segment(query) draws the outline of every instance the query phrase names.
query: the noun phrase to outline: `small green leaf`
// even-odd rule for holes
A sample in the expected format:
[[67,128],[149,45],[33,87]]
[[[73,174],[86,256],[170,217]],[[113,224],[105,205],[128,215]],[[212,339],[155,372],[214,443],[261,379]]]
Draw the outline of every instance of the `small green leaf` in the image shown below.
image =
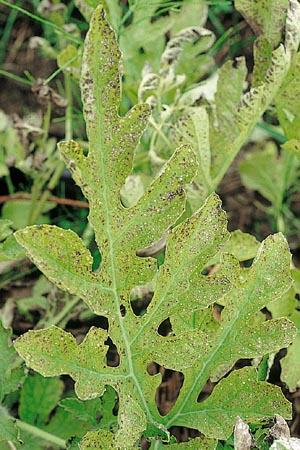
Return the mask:
[[[229,166],[250,134],[255,125],[269,106],[280,90],[284,88],[285,77],[292,68],[293,62],[292,56],[296,49],[297,42],[292,39],[292,31],[285,43],[286,49],[282,44],[270,53],[265,41],[261,41],[256,48],[257,66],[254,70],[254,82],[248,91],[244,94],[246,74],[245,62],[240,57],[234,66],[229,60],[219,71],[218,87],[215,95],[215,103],[210,112],[210,142],[212,165],[211,176],[213,183],[214,189],[218,186]],[[290,19],[289,26],[296,34],[300,32],[298,15],[293,12],[297,3],[284,0],[289,8],[289,15]],[[242,0],[236,4],[250,10],[249,18],[252,13],[252,8],[269,8],[269,3],[264,0],[255,3]],[[274,24],[271,20],[269,31],[278,33],[279,28],[274,28]],[[276,18],[284,24],[285,15],[280,15]],[[274,2],[274,13],[278,13],[277,2]],[[279,35],[282,32],[280,27]]]
[[9,235],[4,242],[0,243],[0,261],[6,262],[7,261],[11,261],[25,257],[25,254],[22,248],[18,243],[16,240],[15,236]]
[[2,401],[6,395],[18,389],[19,384],[24,376],[24,372],[22,368],[16,368],[14,367],[17,356],[15,350],[10,341],[11,339],[11,331],[4,328],[0,321],[0,352],[1,356],[0,361],[0,401]]
[[2,241],[12,234],[13,230],[12,229],[13,222],[10,220],[4,219],[0,219],[0,241]]
[[[23,228],[28,224],[31,205],[29,201],[23,200],[10,200],[12,201],[7,201],[4,205],[2,209],[2,218],[10,220],[13,222],[14,229],[18,229]],[[47,215],[41,214],[38,218],[36,223],[47,223]],[[51,203],[47,202],[43,210],[43,213],[46,213],[55,206]]]
[[13,419],[8,413],[4,407],[0,406],[0,443],[4,441],[6,441],[4,442],[10,441],[14,443],[18,443],[19,442],[18,437],[18,432]]
[[[159,8],[166,10],[165,3],[161,0],[154,0],[150,2],[147,0],[141,0],[134,5],[133,10],[132,20],[129,26],[123,28],[120,34],[120,47],[124,54],[124,62],[126,78],[129,78],[130,84],[135,83],[140,79],[143,66],[147,61],[151,61],[152,70],[157,71],[159,68],[159,63],[161,55],[165,47],[165,34],[168,32],[173,36],[184,28],[194,26],[202,26],[207,16],[207,4],[202,0],[195,2],[192,0],[186,0],[176,11],[172,11],[168,14],[158,16],[156,13]],[[155,21],[151,20],[153,17],[157,17]],[[144,49],[142,55],[140,49]],[[112,0],[107,3],[111,4]]]
[[[78,379],[76,390],[80,398],[86,399],[101,395],[106,390],[100,376],[97,382],[96,372],[106,368],[106,356],[107,350],[104,342],[107,337],[107,331],[92,327],[83,342],[78,347],[75,340],[71,334],[64,331],[59,328],[53,326],[47,329],[34,331],[30,331],[25,335],[15,341],[15,347],[19,353],[22,353],[27,364],[45,376],[50,376],[66,374],[70,374],[74,379]],[[98,362],[89,359],[89,353],[97,348],[98,358]],[[35,351],[32,353],[28,346],[32,339],[36,340]],[[94,372],[94,377],[89,376]]]
[[258,191],[272,203],[273,211],[280,212],[284,196],[291,185],[296,182],[298,175],[297,171],[299,164],[296,158],[292,159],[288,152],[285,153],[281,156],[278,155],[277,146],[273,143],[269,143],[263,150],[257,151],[250,154],[244,162],[240,163],[239,168],[241,174],[242,180],[246,187]]
[[67,398],[60,401],[60,407],[65,411],[69,413],[74,420],[85,423],[87,427],[94,428],[98,428],[101,421],[101,428],[112,427],[112,425],[116,424],[116,416],[114,416],[112,412],[116,402],[116,396],[114,390],[108,386],[105,392],[102,396],[101,399],[97,398],[91,400],[81,401],[76,398]]
[[40,427],[46,423],[49,419],[50,414],[57,405],[63,391],[64,386],[62,381],[57,378],[45,378],[36,373],[34,376],[28,376],[23,385],[20,398],[19,409],[19,415],[21,420],[36,426]]

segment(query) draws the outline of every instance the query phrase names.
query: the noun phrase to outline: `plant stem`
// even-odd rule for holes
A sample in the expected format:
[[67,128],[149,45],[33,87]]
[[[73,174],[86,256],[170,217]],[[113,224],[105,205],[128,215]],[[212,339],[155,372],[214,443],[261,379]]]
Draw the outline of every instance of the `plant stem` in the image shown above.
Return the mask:
[[67,104],[65,118],[66,116],[65,125],[65,140],[71,140],[73,136],[72,125],[72,88],[71,79],[69,74],[64,74],[65,93],[65,97],[66,97],[68,103]]
[[[38,202],[38,197],[39,199],[41,189],[44,182],[42,177],[38,173],[34,180],[33,186],[32,188],[31,205],[28,220],[28,224],[30,225],[34,224],[41,213],[42,209],[43,209],[44,203]],[[43,136],[41,140],[38,145],[40,149],[41,148],[45,147],[47,141],[50,124],[51,118],[51,103],[49,102],[47,106],[47,109],[44,115],[43,120]]]
[[13,195],[14,191],[14,187],[12,182],[11,179],[10,174],[7,174],[5,178],[9,194],[9,195]]
[[70,302],[68,298],[68,300],[65,305],[63,309],[57,314],[53,317],[48,320],[43,326],[45,328],[54,325],[58,325],[65,317],[81,300],[79,297],[74,297]]
[[4,60],[5,56],[5,52],[8,44],[11,33],[11,31],[17,17],[18,12],[15,10],[11,10],[7,19],[6,22],[5,26],[2,33],[2,37],[0,43],[0,63],[2,64]]
[[52,189],[54,189],[58,182],[64,170],[65,166],[64,162],[60,162],[57,168],[51,178],[50,182],[48,183],[47,190],[44,191],[38,204],[30,218],[30,222],[29,225],[33,225],[41,213],[45,204],[48,200],[50,198]]
[[149,122],[151,125],[155,130],[157,135],[165,142],[169,149],[173,150],[173,147],[170,141],[169,140],[161,130],[162,124],[160,124],[160,127],[150,116]]
[[58,446],[63,449],[67,449],[65,440],[58,437],[47,432],[27,423],[22,421],[18,419],[15,419],[16,424],[20,430],[26,431],[27,432],[41,439],[51,443],[54,445]]
[[[21,77],[14,74],[1,69],[0,71],[0,75],[1,75],[14,80],[15,81],[20,82],[27,85],[32,86],[33,83],[30,81],[26,79]],[[0,4],[1,2],[1,0],[0,0]]]

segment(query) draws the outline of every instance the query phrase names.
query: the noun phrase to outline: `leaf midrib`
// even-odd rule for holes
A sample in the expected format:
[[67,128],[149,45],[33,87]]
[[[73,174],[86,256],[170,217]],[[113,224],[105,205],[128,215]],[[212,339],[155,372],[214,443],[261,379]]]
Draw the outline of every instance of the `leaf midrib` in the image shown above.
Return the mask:
[[[111,231],[111,207],[109,203],[108,191],[111,183],[111,180],[107,177],[106,164],[105,156],[108,145],[104,144],[103,137],[105,133],[105,128],[103,119],[101,114],[98,118],[100,124],[99,128],[97,141],[100,143],[99,148],[104,150],[99,152],[100,153],[99,157],[100,161],[99,168],[101,173],[101,177],[103,181],[103,206],[105,218],[106,236],[107,234],[109,245],[109,252],[108,259],[110,260],[110,264],[112,281],[112,287],[115,311],[115,317],[117,318],[121,332],[125,350],[127,372],[132,379],[139,395],[145,412],[148,417],[152,417],[134,370],[133,359],[127,332],[120,309],[120,303],[117,288],[117,283],[116,276],[117,272],[115,263],[116,261],[114,254],[114,240]],[[100,105],[96,103],[97,110],[95,111],[97,116],[98,111],[102,111],[101,96],[97,95],[94,97],[100,100]],[[102,129],[104,133],[101,133]]]

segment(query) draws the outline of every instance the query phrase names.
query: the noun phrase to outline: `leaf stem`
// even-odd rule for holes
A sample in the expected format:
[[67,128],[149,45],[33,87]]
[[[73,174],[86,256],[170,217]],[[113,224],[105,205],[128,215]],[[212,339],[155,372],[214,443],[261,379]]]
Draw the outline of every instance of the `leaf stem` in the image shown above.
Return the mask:
[[63,449],[67,449],[65,440],[60,438],[41,429],[22,421],[18,419],[15,419],[15,422],[19,429],[27,432],[41,439],[51,443],[58,446]]
[[[66,117],[65,124],[65,139],[68,141],[72,139],[73,138],[72,125],[72,110],[73,112],[72,103],[72,89],[71,78],[69,74],[65,73],[64,76],[65,92],[65,96],[67,100],[67,104],[65,116]],[[70,63],[70,61],[67,62]]]

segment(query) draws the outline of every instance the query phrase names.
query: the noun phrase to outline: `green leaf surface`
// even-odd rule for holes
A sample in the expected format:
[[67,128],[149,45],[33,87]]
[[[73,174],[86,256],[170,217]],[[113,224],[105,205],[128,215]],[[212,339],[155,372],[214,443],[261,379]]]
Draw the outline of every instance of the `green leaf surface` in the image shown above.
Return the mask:
[[[121,30],[119,39],[120,47],[124,54],[124,69],[127,77],[131,83],[135,83],[140,79],[142,69],[145,63],[151,61],[151,66],[154,71],[158,70],[161,55],[165,47],[166,39],[165,35],[168,32],[173,36],[184,28],[194,26],[201,26],[205,22],[207,15],[207,4],[202,0],[195,2],[192,0],[187,0],[178,8],[174,9],[168,14],[157,16],[156,11],[161,8],[161,10],[172,9],[161,0],[153,0],[150,2],[146,0],[140,0],[134,4],[132,11],[132,20],[129,26],[125,27]],[[153,17],[157,17],[155,21],[151,20]]]
[[[202,415],[203,431],[207,436],[212,436],[217,435],[225,437],[229,436],[232,429],[232,422],[238,416],[242,416],[248,421],[257,420],[258,417],[264,418],[269,415],[275,406],[278,411],[283,411],[285,416],[289,414],[289,404],[282,396],[280,392],[275,386],[265,383],[257,381],[257,377],[255,369],[248,367],[233,372],[216,386],[212,394],[206,402],[200,405],[200,411],[203,409]],[[190,413],[185,419],[192,428],[196,422],[196,418]],[[247,391],[242,387],[247,384]]]
[[[287,353],[280,361],[282,369],[281,377],[288,387],[291,392],[294,392],[300,384],[300,378],[299,374],[300,369],[299,364],[299,345],[300,337],[299,339],[300,319],[300,314],[298,310],[294,309],[290,315],[291,319],[297,327],[298,331],[295,339],[292,343],[287,349]],[[296,291],[299,296],[299,288]],[[291,290],[294,294],[295,299],[295,291]]]
[[289,4],[289,0],[272,0],[271,2],[267,0],[259,0],[254,2],[250,2],[246,0],[235,0],[235,6],[237,10],[241,12],[256,34],[264,36],[272,46],[273,49],[280,43],[288,9]]
[[[31,206],[30,202],[23,200],[12,200],[7,202],[3,205],[2,212],[2,218],[7,220],[11,220],[15,229],[26,227],[29,221],[29,217]],[[42,214],[37,218],[37,223],[47,223],[48,219],[46,215]],[[44,208],[42,212],[46,213],[55,206],[51,203],[46,203]]]
[[[100,431],[90,432],[86,434],[86,435],[81,441],[79,445],[80,450],[92,450],[97,448],[99,450],[114,450],[115,448],[114,437],[113,433],[106,430],[102,430]],[[129,449],[130,450],[130,447],[126,447]]]
[[247,92],[242,94],[244,87],[244,81],[246,74],[244,61],[240,59],[234,68],[231,62],[226,63],[221,69],[216,96],[216,111],[210,122],[210,138],[212,153],[212,158],[214,162],[212,170],[212,177],[216,186],[222,178],[224,174],[245,141],[248,137],[251,131],[266,109],[279,88],[287,72],[288,67],[284,48],[281,46],[272,52],[271,63],[264,77],[264,83],[257,87],[253,87]]
[[[40,436],[36,436],[31,433],[27,431],[19,430],[19,438],[21,442],[21,443],[16,444],[16,449],[29,450],[43,450],[47,449],[48,443],[40,438]],[[59,448],[56,445],[55,450]],[[9,450],[6,448],[5,446],[5,450]],[[0,446],[1,450],[3,449]]]
[[[197,177],[195,179],[198,183],[202,191],[201,196],[197,195],[198,199],[205,198],[208,196],[212,189],[212,182],[210,177],[211,163],[211,159],[209,137],[209,119],[205,108],[201,107],[195,107],[190,114],[181,117],[175,126],[175,133],[174,140],[176,145],[179,145],[183,143],[188,143],[194,149],[199,165]],[[193,207],[193,211],[199,208]],[[201,204],[196,206],[201,206]]]
[[253,259],[256,255],[259,248],[260,244],[255,237],[247,233],[243,233],[241,230],[237,230],[230,233],[230,239],[225,243],[220,252],[211,262],[212,265],[220,261],[221,255],[225,253],[233,255],[237,260],[242,261]]
[[275,99],[275,103],[278,117],[280,124],[284,131],[287,138],[300,140],[300,132],[298,131],[300,122],[300,101],[299,97],[300,93],[300,83],[298,75],[300,68],[300,53],[296,53],[292,61],[290,69]]
[[0,361],[0,401],[2,401],[6,395],[12,392],[17,389],[19,384],[24,376],[24,372],[22,368],[15,367],[15,363],[17,358],[17,355],[13,346],[10,341],[11,341],[11,330],[5,329],[0,321],[0,352],[1,356]]
[[272,47],[268,40],[265,37],[261,36],[255,41],[253,49],[255,64],[253,73],[253,77],[252,86],[254,87],[263,84],[264,78],[271,63]]
[[300,440],[296,438],[281,438],[277,440],[275,440],[270,448],[270,450],[296,450],[299,448],[300,444]]
[[101,428],[104,429],[116,429],[117,423],[117,419],[115,415],[113,415],[113,408],[115,407],[116,397],[114,390],[108,386],[101,399],[97,398],[91,400],[81,401],[76,398],[66,398],[60,401],[58,406],[50,422],[42,428],[47,432],[65,439],[69,439],[75,436],[78,441],[89,431]]
[[77,421],[81,421],[93,428],[98,428],[101,420],[101,428],[110,428],[116,425],[116,416],[113,415],[113,411],[116,401],[116,396],[114,390],[109,386],[107,386],[105,391],[100,400],[99,398],[98,398],[87,401],[81,401],[75,398],[69,398],[63,399],[60,403],[60,407],[69,413]]
[[[288,319],[277,319],[264,323],[256,318],[261,309],[287,291],[291,285],[290,270],[290,255],[286,241],[281,234],[271,236],[262,243],[251,267],[242,271],[235,256],[224,254],[219,272],[208,276],[204,275],[204,269],[223,248],[230,236],[227,230],[226,217],[217,194],[211,194],[193,216],[173,226],[184,211],[186,198],[183,188],[194,178],[197,168],[195,154],[188,144],[179,147],[136,204],[127,208],[122,204],[120,190],[131,171],[134,152],[149,116],[147,105],[136,105],[124,118],[118,115],[120,96],[120,56],[115,37],[104,18],[101,4],[94,13],[85,45],[81,84],[89,145],[88,155],[73,141],[60,144],[60,149],[76,181],[81,187],[90,205],[89,217],[101,255],[101,265],[97,271],[92,271],[92,258],[82,242],[73,232],[46,225],[27,228],[16,233],[16,238],[39,268],[58,286],[80,296],[94,312],[107,318],[108,330],[92,327],[80,344],[68,333],[56,327],[28,332],[16,340],[15,347],[28,365],[44,376],[68,374],[75,380],[75,390],[80,400],[94,399],[102,395],[109,384],[117,393],[119,400],[117,433],[106,430],[96,430],[86,435],[80,443],[81,449],[108,448],[138,448],[143,431],[156,428],[167,435],[170,428],[177,425],[195,428],[208,437],[225,439],[231,434],[237,415],[244,419],[259,420],[276,412],[288,418],[290,409],[279,388],[257,381],[255,369],[244,369],[222,378],[238,359],[257,357],[287,346],[296,334],[295,326]],[[151,376],[146,369],[153,360],[166,368],[183,372],[184,381],[175,405],[164,417],[159,413],[155,400],[155,393],[161,381],[161,375]],[[132,289],[154,280],[154,296],[143,315],[134,314],[130,300]],[[138,251],[158,241],[168,229],[164,263],[157,267],[155,258],[137,257]],[[209,398],[199,404],[198,397],[209,378],[220,381]],[[113,342],[120,357],[117,367],[109,366],[107,358],[108,338]],[[168,318],[172,329],[166,337],[157,331]],[[214,304],[223,305],[220,320],[213,318]],[[241,92],[245,73],[243,67],[237,75]],[[225,108],[219,113],[230,121],[231,111]],[[277,60],[284,50],[280,49],[273,56]],[[261,101],[257,92],[250,95]],[[229,88],[226,95],[233,95]],[[255,410],[254,401],[259,404]]]
[[12,261],[17,259],[24,258],[25,254],[21,246],[19,245],[14,236],[10,235],[3,241],[5,242],[0,243],[0,261],[4,262],[8,261]]
[[300,335],[299,330],[295,339],[291,345],[289,346],[287,355],[281,360],[281,366],[282,370],[281,375],[282,381],[285,382],[291,392],[295,392],[296,388],[300,386],[300,365],[299,361],[300,357],[300,353],[299,349],[300,345]]
[[64,386],[62,381],[57,378],[45,378],[36,373],[34,376],[28,376],[25,381],[22,388],[19,406],[19,415],[21,420],[36,426],[40,427],[46,423],[49,419],[50,414],[57,405],[63,391]]
[[18,443],[18,432],[13,419],[8,413],[4,407],[0,406],[0,443],[4,441],[10,441],[13,443]]
[[13,222],[10,220],[4,219],[0,219],[0,241],[2,241],[12,234],[13,230],[12,229]]
[[245,161],[239,164],[239,168],[242,180],[246,187],[260,192],[260,194],[270,201],[275,212],[281,212],[283,200],[286,193],[290,186],[297,182],[298,176],[298,168],[299,164],[294,156],[285,151],[282,156],[279,156],[277,148],[274,143],[268,143],[264,149],[249,154]]
[[[253,10],[272,10],[282,25],[274,28],[274,21],[267,18],[270,27],[267,34],[275,34],[281,37],[283,31],[282,27],[285,23],[286,9],[289,5],[286,25],[284,46],[280,45],[271,52],[276,45],[270,44],[263,36],[255,47],[254,76],[253,83],[249,90],[245,92],[246,67],[243,58],[238,58],[235,63],[229,61],[224,64],[218,72],[218,84],[214,103],[210,111],[210,147],[212,164],[211,169],[212,186],[215,190],[230,165],[242,146],[248,138],[255,125],[277,95],[282,99],[282,104],[286,101],[288,107],[287,112],[288,120],[296,116],[289,115],[288,109],[297,107],[298,96],[292,99],[290,92],[295,92],[290,90],[287,94],[287,100],[281,97],[281,92],[286,93],[285,86],[285,81],[289,79],[288,72],[293,73],[296,58],[294,55],[298,48],[299,43],[300,23],[299,17],[300,11],[298,2],[280,1],[270,2],[263,0],[256,2],[250,2],[242,0],[236,2],[237,7],[247,10],[245,14],[252,24],[251,19]],[[286,116],[286,108],[279,107],[280,113],[283,117],[282,122]],[[292,122],[290,126],[294,131],[299,128],[296,122]],[[291,74],[290,80],[297,85],[298,76],[294,77],[293,82]],[[268,37],[278,41],[279,37]]]

